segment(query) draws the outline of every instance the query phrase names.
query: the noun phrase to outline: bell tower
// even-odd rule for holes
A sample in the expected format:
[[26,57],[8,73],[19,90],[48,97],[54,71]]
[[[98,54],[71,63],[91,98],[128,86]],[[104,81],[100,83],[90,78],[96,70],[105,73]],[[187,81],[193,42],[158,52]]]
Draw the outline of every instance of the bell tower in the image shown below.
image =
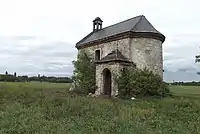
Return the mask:
[[93,31],[97,31],[101,29],[102,29],[102,23],[103,21],[98,17],[96,17],[93,21]]

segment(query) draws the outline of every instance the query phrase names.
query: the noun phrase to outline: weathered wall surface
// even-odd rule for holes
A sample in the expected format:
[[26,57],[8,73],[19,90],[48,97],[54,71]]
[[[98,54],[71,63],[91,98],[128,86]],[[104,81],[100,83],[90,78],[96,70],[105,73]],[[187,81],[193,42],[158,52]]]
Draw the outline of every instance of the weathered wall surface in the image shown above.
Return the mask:
[[103,72],[105,68],[106,70],[106,68],[110,70],[111,74],[111,95],[114,96],[118,94],[118,86],[115,80],[116,77],[114,76],[117,76],[119,72],[122,68],[119,63],[110,63],[108,64],[100,64],[96,66],[96,84],[98,87],[98,88],[95,93],[97,95],[99,95],[103,93],[104,91],[104,81]]
[[[95,52],[96,50],[100,50],[100,59],[108,54],[114,50],[118,48],[121,53],[128,58],[130,58],[131,55],[130,50],[130,43],[131,39],[127,38],[128,39],[117,40],[119,41],[114,41],[106,43],[104,43],[97,45],[89,47],[79,50],[80,53],[82,50],[87,52],[91,58],[94,58],[95,56]],[[106,68],[110,70],[111,72],[112,85],[111,86],[112,90],[111,95],[117,95],[118,93],[118,86],[116,82],[115,84],[114,77],[115,74],[116,76],[119,71],[121,67],[122,68],[118,63],[114,64],[113,63],[110,63],[106,64],[101,64],[96,66],[96,84],[98,88],[95,94],[100,95],[102,92],[103,94],[103,70]]]
[[101,52],[100,56],[101,58],[105,56],[112,51],[118,48],[121,53],[126,57],[129,58],[130,56],[130,49],[131,49],[129,45],[131,40],[132,39],[126,38],[127,39],[117,40],[119,41],[114,41],[106,43],[104,43],[97,45],[82,49],[85,50],[86,50],[91,57],[94,57],[95,55],[95,50],[100,50]]
[[[128,58],[136,64],[136,67],[141,69],[146,67],[147,68],[158,74],[163,78],[163,63],[162,46],[162,42],[158,40],[154,39],[146,38],[137,38],[129,39],[131,38],[127,38],[121,40],[109,42],[110,43],[104,43],[86,48],[79,50],[79,52],[83,50],[87,50],[86,51],[93,59],[95,56],[95,50],[100,50],[100,59],[105,56],[112,51],[118,48],[121,53],[126,57]],[[103,91],[103,70],[106,68],[110,70],[111,71],[112,83],[112,91],[111,95],[117,95],[118,93],[117,82],[116,84],[113,78],[113,76],[117,74],[123,66],[117,63],[116,64],[110,63],[106,63],[108,64],[100,64],[96,66],[96,84],[98,88],[95,94],[99,95],[104,92]]]
[[124,56],[128,58],[135,63],[136,63],[137,67],[143,69],[141,68],[147,67],[148,69],[154,71],[152,72],[159,74],[163,79],[163,61],[162,46],[162,42],[158,40],[154,39],[146,38],[135,38],[131,39],[127,38],[121,40],[109,42],[110,43],[105,43],[98,45],[82,49],[85,50],[86,50],[91,57],[94,57],[95,55],[95,50],[100,50],[101,52],[100,58],[101,56],[101,58],[105,56],[113,50],[117,49],[118,48]]
[[162,42],[158,40],[154,39],[146,38],[133,38],[131,41],[131,60],[136,63],[137,67],[142,69],[143,68],[147,67],[148,69],[154,71],[152,72],[159,74],[163,79],[163,63],[162,46]]

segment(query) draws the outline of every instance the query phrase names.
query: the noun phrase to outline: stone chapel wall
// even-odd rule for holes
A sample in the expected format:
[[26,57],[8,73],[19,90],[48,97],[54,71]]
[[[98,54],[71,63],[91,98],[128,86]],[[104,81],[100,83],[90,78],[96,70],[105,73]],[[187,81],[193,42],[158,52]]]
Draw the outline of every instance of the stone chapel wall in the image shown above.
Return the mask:
[[131,38],[125,38],[127,39],[122,39],[117,41],[107,42],[109,43],[104,43],[97,45],[85,48],[82,50],[86,50],[89,55],[93,58],[94,58],[95,54],[95,50],[100,50],[100,56],[101,58],[105,56],[113,50],[117,49],[118,48],[121,53],[135,63],[136,63],[137,68],[143,69],[142,68],[146,67],[156,73],[163,77],[163,61],[162,46],[162,42],[159,40],[148,38],[135,38],[129,39]]
[[141,68],[140,69],[147,67],[148,69],[154,71],[152,72],[159,74],[163,79],[163,63],[162,46],[162,42],[159,40],[147,38],[133,38],[131,41],[131,60],[136,63],[137,68]]
[[[154,71],[152,72],[159,74],[163,79],[163,65],[162,46],[162,42],[158,40],[154,39],[146,38],[135,38],[129,39],[131,38],[127,38],[121,40],[104,43],[97,45],[89,47],[79,50],[79,52],[83,50],[86,50],[90,57],[94,58],[95,56],[95,50],[100,50],[100,56],[101,58],[105,56],[111,52],[112,51],[118,48],[121,53],[126,57],[128,58],[136,64],[136,67],[141,69],[147,67],[148,69]],[[116,95],[118,94],[118,90],[117,85],[114,81],[114,79],[113,75],[114,75],[122,69],[122,66],[121,66],[117,64],[111,64],[110,63],[106,64],[96,65],[96,83],[98,87],[97,91],[96,92],[97,95],[101,94],[103,90],[103,77],[102,73],[105,68],[107,68],[111,71],[112,81],[112,95]]]
[[89,55],[93,58],[94,58],[95,54],[95,50],[98,50],[99,48],[100,52],[100,56],[101,58],[105,56],[111,52],[112,51],[118,48],[119,50],[125,57],[130,58],[131,54],[130,56],[130,49],[131,49],[129,44],[130,44],[131,39],[127,38],[125,39],[123,39],[115,41],[104,43],[97,45],[89,47],[83,49],[81,50],[86,50]]

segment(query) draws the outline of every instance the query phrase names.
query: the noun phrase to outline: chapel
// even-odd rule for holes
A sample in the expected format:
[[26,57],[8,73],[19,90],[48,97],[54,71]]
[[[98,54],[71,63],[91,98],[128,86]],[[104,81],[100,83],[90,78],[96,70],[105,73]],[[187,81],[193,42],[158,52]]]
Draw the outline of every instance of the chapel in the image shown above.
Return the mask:
[[122,69],[128,69],[132,67],[141,69],[146,68],[158,74],[163,78],[163,60],[162,45],[165,40],[165,36],[153,27],[153,26],[147,19],[144,15],[140,15],[117,23],[103,28],[103,22],[101,18],[97,17],[93,20],[92,31],[82,39],[76,43],[76,47],[80,53],[83,49],[95,62],[96,66],[96,83],[97,89],[95,93],[97,96],[102,94],[112,96],[116,96],[118,93],[118,83],[114,80],[115,76],[119,74]]

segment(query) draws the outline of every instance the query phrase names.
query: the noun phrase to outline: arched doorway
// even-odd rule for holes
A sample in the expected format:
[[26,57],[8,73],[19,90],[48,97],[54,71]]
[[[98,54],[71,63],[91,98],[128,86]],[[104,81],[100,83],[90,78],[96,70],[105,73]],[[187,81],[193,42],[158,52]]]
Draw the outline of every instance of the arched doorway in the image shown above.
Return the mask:
[[111,82],[112,84],[111,79],[111,74],[110,70],[106,68],[106,69],[103,70],[103,94],[106,95],[111,96]]

